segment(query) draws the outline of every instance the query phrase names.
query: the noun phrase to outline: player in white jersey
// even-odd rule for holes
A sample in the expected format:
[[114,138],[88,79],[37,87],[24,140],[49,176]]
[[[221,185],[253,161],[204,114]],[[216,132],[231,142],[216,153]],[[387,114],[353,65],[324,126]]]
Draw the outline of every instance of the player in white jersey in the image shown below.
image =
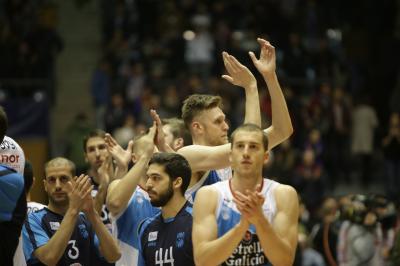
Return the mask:
[[233,131],[231,141],[232,145],[231,160],[233,175],[232,179],[201,188],[198,193],[194,204],[193,223],[193,237],[194,257],[197,265],[291,265],[294,259],[297,242],[298,206],[297,192],[290,186],[280,184],[262,177],[262,170],[264,162],[268,159],[268,139],[265,133],[257,126],[253,124],[246,124]]
[[[229,127],[225,121],[225,115],[222,110],[221,103],[222,99],[218,96],[206,95],[192,95],[184,101],[182,109],[182,118],[191,134],[194,145],[185,147],[177,151],[190,162],[192,170],[192,180],[186,193],[188,197],[194,197],[195,193],[201,186],[209,185],[222,180],[226,180],[231,178],[232,174],[230,167],[226,168],[229,164],[228,156],[230,151],[230,147],[227,136]],[[285,140],[292,134],[293,130],[287,106],[276,75],[276,64],[275,49],[268,41],[258,38],[261,49],[260,58],[256,58],[253,52],[249,52],[250,56],[256,68],[262,75],[267,85],[272,104],[272,125],[264,131],[268,134],[269,143],[268,148],[269,150]],[[261,127],[261,119],[258,92],[256,79],[252,73],[234,57],[225,52],[223,54],[224,63],[228,74],[221,76],[234,85],[239,86],[244,88],[246,96],[244,123],[253,123]],[[220,169],[207,172],[211,169]]]

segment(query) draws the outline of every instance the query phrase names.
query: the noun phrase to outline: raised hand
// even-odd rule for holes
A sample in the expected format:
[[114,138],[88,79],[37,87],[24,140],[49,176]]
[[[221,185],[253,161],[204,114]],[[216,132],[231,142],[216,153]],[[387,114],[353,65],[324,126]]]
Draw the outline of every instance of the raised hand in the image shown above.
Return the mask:
[[266,76],[274,74],[276,69],[276,60],[275,47],[271,45],[268,41],[264,40],[265,39],[258,38],[257,40],[260,45],[261,50],[259,59],[258,60],[253,52],[249,52],[249,54],[253,62],[253,63],[259,72],[264,76]]
[[154,151],[155,143],[154,143],[156,135],[157,127],[156,122],[153,122],[153,124],[150,128],[148,133],[140,139],[140,140],[142,144],[141,146],[143,147],[142,154],[150,157],[153,153]]
[[128,165],[132,158],[132,154],[133,140],[129,141],[127,148],[124,150],[111,135],[107,133],[105,136],[105,140],[107,147],[108,150],[114,159],[116,163],[117,167],[124,169],[128,169]]
[[248,68],[240,63],[234,56],[230,55],[226,52],[222,53],[224,63],[226,70],[229,75],[222,75],[222,79],[223,78],[232,84],[238,86],[242,87],[246,89],[252,87],[256,87],[257,84],[254,76]]
[[83,174],[78,177],[76,177],[72,180],[68,182],[68,186],[67,190],[69,201],[69,208],[78,211],[82,210],[82,204],[85,198],[89,196],[90,198],[91,196],[91,192],[93,187],[90,180],[88,176]]
[[109,156],[108,157],[102,164],[98,169],[98,176],[100,181],[100,185],[104,185],[106,186],[109,184],[110,180],[114,178],[114,173],[112,158],[113,157]]
[[165,135],[163,129],[163,125],[159,116],[155,109],[151,109],[150,112],[151,118],[152,116],[153,121],[156,125],[156,129],[155,144],[159,150],[159,151],[164,152],[174,152],[172,148],[165,142]]

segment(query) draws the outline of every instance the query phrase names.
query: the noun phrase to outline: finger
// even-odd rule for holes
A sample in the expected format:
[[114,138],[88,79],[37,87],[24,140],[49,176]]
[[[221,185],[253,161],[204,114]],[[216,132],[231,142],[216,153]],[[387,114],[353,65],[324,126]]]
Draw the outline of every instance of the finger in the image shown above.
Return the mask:
[[128,143],[128,145],[126,149],[127,152],[132,153],[133,149],[133,140],[130,140]]
[[154,139],[156,132],[157,126],[155,121],[153,121],[153,123],[152,127],[150,127],[148,134],[152,139]]
[[244,201],[248,200],[248,197],[240,192],[239,191],[235,191],[235,195],[240,201]]
[[247,68],[237,60],[234,56],[230,55],[229,56],[230,62],[233,67],[234,67],[236,71],[240,71],[242,69]]
[[254,65],[256,65],[258,61],[257,57],[255,55],[251,50],[249,53],[249,55]]
[[90,194],[91,196],[91,193],[94,187],[93,185],[90,185],[86,190],[83,195],[83,198],[85,198],[89,196]]
[[229,58],[229,54],[225,52],[223,52],[223,60],[226,70],[229,74],[232,74],[234,70],[230,62]]
[[228,75],[222,75],[221,77],[226,80],[232,84],[234,84],[234,81],[232,77]]

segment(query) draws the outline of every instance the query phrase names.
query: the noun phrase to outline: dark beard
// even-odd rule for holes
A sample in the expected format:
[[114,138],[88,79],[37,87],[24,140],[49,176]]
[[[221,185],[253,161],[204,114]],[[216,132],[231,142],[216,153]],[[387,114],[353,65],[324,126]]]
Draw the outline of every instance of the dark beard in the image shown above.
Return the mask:
[[157,199],[151,200],[151,202],[152,206],[157,207],[162,207],[166,205],[172,197],[174,193],[173,190],[172,186],[172,182],[170,180],[169,185],[167,191],[161,194],[159,194],[159,198]]

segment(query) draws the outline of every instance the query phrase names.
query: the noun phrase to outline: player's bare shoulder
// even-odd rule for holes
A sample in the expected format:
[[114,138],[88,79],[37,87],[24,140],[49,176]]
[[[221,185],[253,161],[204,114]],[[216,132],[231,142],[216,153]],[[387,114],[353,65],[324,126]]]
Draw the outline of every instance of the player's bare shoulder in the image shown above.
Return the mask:
[[282,209],[291,210],[296,210],[298,207],[298,195],[295,189],[291,186],[283,184],[279,184],[275,189],[274,191],[274,195],[278,211],[279,210],[284,210]]

